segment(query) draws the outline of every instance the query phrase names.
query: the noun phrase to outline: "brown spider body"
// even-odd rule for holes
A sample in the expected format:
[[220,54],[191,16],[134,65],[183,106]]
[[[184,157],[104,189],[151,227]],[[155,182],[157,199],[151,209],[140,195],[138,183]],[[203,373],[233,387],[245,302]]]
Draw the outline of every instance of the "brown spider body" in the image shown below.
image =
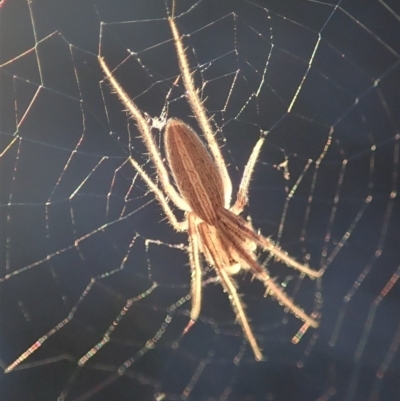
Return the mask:
[[[263,132],[255,145],[244,170],[235,203],[231,204],[232,186],[228,171],[205,109],[194,84],[183,44],[174,18],[168,18],[174,42],[182,78],[187,95],[187,99],[204,137],[207,147],[202,142],[192,128],[182,121],[174,118],[167,120],[164,136],[164,145],[170,172],[167,170],[151,131],[149,120],[144,117],[143,113],[124,91],[106,64],[103,58],[99,57],[100,64],[113,89],[127,109],[136,123],[142,139],[147,148],[151,159],[156,169],[159,183],[153,181],[138,162],[130,155],[129,160],[159,202],[168,220],[176,231],[187,231],[189,240],[188,252],[192,278],[191,283],[191,295],[192,305],[190,313],[190,320],[184,331],[185,334],[199,317],[201,309],[202,285],[202,263],[200,255],[204,255],[206,261],[214,268],[220,283],[228,295],[237,319],[241,326],[257,360],[262,360],[262,354],[251,328],[241,299],[237,292],[236,283],[232,276],[242,269],[249,271],[253,276],[264,284],[267,294],[272,294],[274,298],[308,326],[317,327],[318,323],[314,316],[309,316],[289,298],[280,285],[276,284],[265,268],[258,263],[255,252],[258,247],[271,253],[274,258],[312,278],[321,277],[322,271],[316,271],[292,258],[270,240],[255,232],[250,223],[241,218],[240,214],[248,203],[248,190],[253,172],[265,138]],[[170,203],[185,212],[185,220],[179,221],[176,217]],[[170,182],[170,174],[174,180],[174,184]]]
[[[226,225],[221,224],[221,220],[225,219],[224,214],[219,211],[224,208],[225,195],[223,191],[222,179],[216,164],[200,139],[190,126],[179,120],[174,118],[167,121],[164,136],[164,142],[168,163],[173,177],[180,194],[190,207],[193,214],[198,217],[196,225],[206,222],[207,226],[202,229],[219,251],[220,263],[232,274],[239,272],[241,259],[237,254],[234,247],[225,234],[220,235],[225,229]],[[240,232],[237,238],[245,249],[249,248],[249,252],[253,252],[256,248],[255,244],[244,234],[240,237]],[[210,250],[206,247],[201,247],[201,251],[212,266],[216,264],[210,254]]]
[[167,124],[165,131],[164,141],[167,158],[175,183],[179,190],[180,194],[190,207],[193,212],[204,221],[211,225],[215,225],[217,221],[217,210],[224,205],[224,195],[221,176],[215,163],[195,132],[188,125],[181,121],[176,119],[170,119]]

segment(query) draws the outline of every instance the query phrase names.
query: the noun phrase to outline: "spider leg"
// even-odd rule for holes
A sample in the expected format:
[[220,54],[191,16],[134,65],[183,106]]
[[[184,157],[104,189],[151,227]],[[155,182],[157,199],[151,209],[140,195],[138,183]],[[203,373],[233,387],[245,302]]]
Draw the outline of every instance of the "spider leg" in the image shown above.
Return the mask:
[[[143,114],[134,102],[129,97],[115,78],[103,58],[99,57],[99,62],[104,72],[112,87],[118,96],[123,105],[125,106],[136,123],[142,139],[149,152],[150,157],[157,171],[160,181],[165,192],[176,206],[182,210],[189,211],[190,209],[185,201],[178,193],[170,182],[168,172],[163,162],[158,148],[155,142],[149,126]],[[143,179],[146,174],[142,169],[138,170]],[[136,168],[140,164],[131,160],[132,165]],[[158,198],[157,194],[154,190],[154,187],[150,188]],[[162,205],[164,209],[164,211],[166,206]],[[149,183],[146,178],[146,183]]]
[[182,78],[187,94],[189,104],[207,142],[209,149],[218,169],[223,182],[224,192],[225,207],[229,207],[230,205],[232,193],[232,184],[219,146],[216,140],[208,117],[197,90],[194,83],[191,72],[185,49],[184,49],[180,33],[175,23],[175,19],[170,17],[168,20],[172,33],[177,55]]
[[244,306],[237,292],[235,280],[226,272],[223,263],[212,239],[212,236],[209,231],[209,226],[205,223],[200,223],[198,226],[199,232],[203,243],[207,247],[214,262],[214,266],[220,281],[225,291],[229,294],[229,298],[236,315],[237,320],[241,325],[255,356],[256,360],[261,361],[263,357],[260,349],[254,336],[244,309]]
[[150,190],[154,193],[165,214],[169,221],[176,231],[180,231],[181,232],[187,229],[187,220],[180,221],[179,222],[169,205],[167,200],[163,193],[142,168],[140,164],[130,155],[129,160],[132,165],[139,174],[143,180],[148,186]]
[[300,263],[295,260],[279,247],[275,245],[272,241],[258,234],[254,231],[248,228],[244,220],[238,216],[234,215],[231,211],[221,208],[219,211],[219,215],[223,220],[226,225],[232,232],[239,231],[252,240],[263,249],[271,253],[277,261],[281,261],[289,267],[297,270],[305,274],[311,278],[318,278],[322,276],[323,272],[321,269],[317,271],[310,268],[308,265]]
[[232,215],[238,219],[238,221],[234,231],[232,229],[232,221],[228,219],[225,214],[221,214],[221,218],[217,228],[221,237],[224,237],[226,242],[230,243],[242,260],[242,264],[248,266],[256,278],[262,282],[263,282],[269,293],[275,297],[278,301],[281,304],[288,308],[293,314],[304,322],[315,328],[320,324],[314,319],[305,313],[304,310],[297,306],[274,280],[270,276],[267,270],[257,263],[249,253],[243,246],[241,242],[236,239],[238,230],[241,233],[239,237],[247,232],[247,227],[246,231],[242,231],[241,222],[239,222],[240,217]]
[[248,203],[248,194],[249,186],[256,163],[265,140],[265,135],[264,132],[257,142],[252,151],[244,170],[243,174],[237,195],[235,203],[230,209],[233,214],[238,215],[241,213]]
[[200,313],[201,307],[202,285],[202,272],[200,258],[199,239],[196,223],[196,218],[194,213],[188,213],[188,218],[189,251],[189,259],[191,270],[191,298],[192,306],[190,314],[190,320],[182,334],[186,334],[197,320]]

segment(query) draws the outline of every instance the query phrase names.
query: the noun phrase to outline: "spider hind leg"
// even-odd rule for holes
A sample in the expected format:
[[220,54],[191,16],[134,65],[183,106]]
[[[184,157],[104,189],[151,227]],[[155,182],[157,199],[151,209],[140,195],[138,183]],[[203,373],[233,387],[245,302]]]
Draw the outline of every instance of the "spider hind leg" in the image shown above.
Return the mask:
[[236,252],[241,257],[241,266],[247,266],[257,279],[263,283],[267,290],[281,305],[285,307],[297,317],[312,327],[317,328],[320,323],[310,316],[306,314],[304,310],[295,304],[279,285],[275,283],[274,279],[270,277],[269,272],[261,266],[243,245],[243,240],[237,240],[237,233],[240,239],[248,235],[251,240],[254,233],[246,227],[246,222],[240,217],[226,210],[218,210],[219,219],[217,229],[220,234],[225,240]]
[[219,219],[226,225],[226,230],[230,232],[241,233],[242,237],[246,238],[250,241],[253,241],[264,250],[270,252],[276,260],[284,263],[289,267],[299,271],[312,279],[322,277],[323,271],[321,270],[317,271],[310,268],[307,264],[303,264],[297,261],[270,240],[257,233],[248,227],[245,220],[226,209],[220,208],[218,212]]
[[[222,239],[227,246],[230,241],[226,242],[226,237],[221,236],[217,227],[211,226],[203,222],[198,227],[201,239],[204,245],[208,250],[213,262],[213,265],[218,276],[221,284],[228,295],[232,306],[235,312],[237,321],[239,322],[248,341],[253,351],[256,360],[261,361],[263,357],[255,337],[250,326],[248,318],[245,311],[245,306],[237,292],[237,285],[235,281],[228,272],[223,257],[221,257],[220,246],[222,244],[215,241],[215,232],[218,232],[218,237]],[[223,255],[226,252],[222,252]]]

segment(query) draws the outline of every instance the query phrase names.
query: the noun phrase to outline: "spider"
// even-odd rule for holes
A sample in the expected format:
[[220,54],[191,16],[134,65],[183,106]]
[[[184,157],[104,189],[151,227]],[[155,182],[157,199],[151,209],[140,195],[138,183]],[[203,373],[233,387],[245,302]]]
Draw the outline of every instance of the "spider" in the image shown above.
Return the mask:
[[[99,56],[99,62],[109,83],[137,125],[141,138],[146,146],[157,173],[157,181],[153,181],[133,157],[129,158],[130,162],[153,193],[161,206],[169,222],[176,231],[187,231],[189,240],[188,250],[191,273],[191,303],[190,319],[182,334],[186,334],[199,317],[202,297],[202,255],[207,263],[213,267],[224,290],[228,295],[237,318],[257,360],[262,360],[262,353],[247,318],[243,302],[237,292],[237,284],[232,276],[243,270],[248,271],[265,285],[266,294],[271,294],[282,305],[308,326],[316,328],[319,323],[314,317],[306,314],[303,309],[296,305],[270,275],[267,269],[260,265],[255,255],[257,248],[267,251],[276,259],[312,278],[321,277],[322,271],[314,271],[307,265],[299,263],[271,241],[254,230],[248,221],[244,220],[240,215],[248,203],[248,191],[252,175],[265,138],[263,133],[253,148],[244,170],[235,202],[231,205],[232,193],[232,185],[225,162],[211,126],[209,117],[193,81],[188,60],[181,35],[175,22],[176,17],[169,16],[168,20],[180,69],[180,73],[186,92],[187,100],[198,123],[206,142],[206,147],[193,129],[184,122],[175,118],[168,119],[164,133],[164,144],[168,166],[164,163],[151,131],[151,126],[148,118],[129,97],[115,78],[103,58]],[[177,208],[185,212],[184,221],[179,221],[170,205],[170,201]]]

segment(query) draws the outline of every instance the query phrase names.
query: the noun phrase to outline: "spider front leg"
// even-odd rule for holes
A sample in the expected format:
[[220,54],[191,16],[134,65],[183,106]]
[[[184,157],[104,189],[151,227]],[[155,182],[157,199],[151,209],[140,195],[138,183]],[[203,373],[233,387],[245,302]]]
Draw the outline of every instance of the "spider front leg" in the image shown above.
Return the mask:
[[118,96],[123,105],[127,108],[132,118],[136,123],[142,139],[149,153],[151,159],[157,171],[158,177],[164,190],[165,195],[151,179],[138,162],[131,156],[129,159],[132,165],[138,172],[149,188],[153,192],[163,209],[168,219],[176,231],[183,231],[187,229],[187,221],[180,222],[178,221],[168,203],[166,196],[168,196],[175,205],[180,209],[186,211],[191,211],[187,203],[174,188],[169,179],[169,174],[162,160],[157,146],[151,132],[151,128],[140,110],[137,106],[129,97],[115,78],[105,62],[103,58],[99,57],[99,63],[111,85],[113,89]]
[[207,142],[207,145],[210,152],[215,163],[216,168],[222,181],[222,187],[224,198],[224,206],[229,208],[232,194],[232,185],[226,165],[219,146],[214,134],[203,103],[200,98],[191,74],[189,62],[183,44],[180,33],[175,22],[175,17],[170,17],[168,20],[173,37],[181,74],[182,78],[187,94],[187,98],[194,115]]

